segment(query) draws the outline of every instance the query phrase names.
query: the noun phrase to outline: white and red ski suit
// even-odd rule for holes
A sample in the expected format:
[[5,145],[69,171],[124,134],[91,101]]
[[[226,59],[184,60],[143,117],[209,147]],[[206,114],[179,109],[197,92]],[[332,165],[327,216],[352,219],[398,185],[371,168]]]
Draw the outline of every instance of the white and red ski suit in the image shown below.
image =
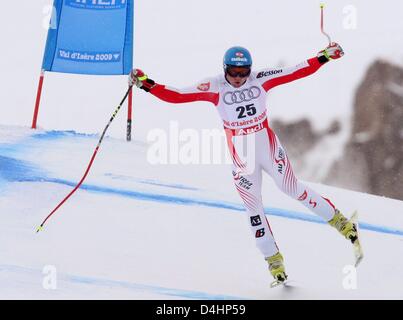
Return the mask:
[[[235,186],[244,203],[248,216],[248,220],[256,241],[257,246],[265,257],[270,257],[278,252],[278,248],[268,221],[264,213],[261,193],[262,169],[271,176],[279,188],[288,195],[296,200],[327,221],[331,220],[335,213],[335,208],[332,203],[298,180],[295,176],[285,150],[276,135],[268,124],[266,104],[266,97],[269,91],[275,87],[310,75],[317,71],[323,64],[315,57],[290,68],[266,69],[256,72],[252,72],[245,83],[240,88],[234,88],[225,78],[224,74],[213,78],[209,78],[190,87],[180,90],[157,84],[149,92],[166,102],[175,103],[183,103],[197,101],[207,101],[213,103],[222,119],[227,138],[228,145],[233,161],[233,175]],[[253,138],[253,156],[247,155],[247,161],[243,161],[240,147],[245,145],[244,140]]]

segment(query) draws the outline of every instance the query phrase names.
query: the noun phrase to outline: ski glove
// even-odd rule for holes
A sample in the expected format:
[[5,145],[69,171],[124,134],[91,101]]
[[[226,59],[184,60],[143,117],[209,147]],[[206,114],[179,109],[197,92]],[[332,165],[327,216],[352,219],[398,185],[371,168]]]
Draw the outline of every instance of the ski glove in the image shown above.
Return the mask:
[[148,77],[142,70],[138,69],[134,69],[130,72],[128,80],[129,87],[130,86],[136,85],[137,87],[142,89],[148,92],[156,85],[154,81],[153,80],[148,78]]
[[339,44],[333,42],[327,47],[323,50],[319,52],[317,56],[320,61],[322,62],[326,62],[334,59],[338,59],[342,57],[344,55],[344,51],[343,50]]

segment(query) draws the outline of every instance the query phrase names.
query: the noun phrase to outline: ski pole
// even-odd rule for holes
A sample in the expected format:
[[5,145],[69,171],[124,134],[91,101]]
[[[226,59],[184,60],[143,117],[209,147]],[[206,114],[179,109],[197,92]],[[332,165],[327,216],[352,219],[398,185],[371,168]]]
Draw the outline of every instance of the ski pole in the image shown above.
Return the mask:
[[321,31],[327,38],[329,42],[329,46],[331,43],[331,39],[329,35],[324,31],[324,6],[326,6],[322,3],[321,5],[320,3],[321,13]]
[[105,135],[107,130],[119,111],[122,106],[124,103],[130,92],[132,87],[130,86],[122,100],[112,115],[108,123],[104,129],[97,145],[84,174],[83,176],[76,186],[53,210],[43,221],[36,231],[37,233],[42,230],[44,225],[51,216],[69,199],[82,184],[88,174],[96,156]]

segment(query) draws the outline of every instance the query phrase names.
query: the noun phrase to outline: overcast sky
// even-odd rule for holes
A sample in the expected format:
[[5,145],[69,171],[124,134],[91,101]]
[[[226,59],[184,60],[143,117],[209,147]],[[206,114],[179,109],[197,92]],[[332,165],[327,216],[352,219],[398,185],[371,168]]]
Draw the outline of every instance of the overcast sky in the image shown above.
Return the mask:
[[[283,1],[253,0],[247,2],[239,0],[206,0],[200,1],[178,0],[163,0],[139,1],[135,2],[136,29],[135,34],[135,65],[141,68],[155,81],[175,87],[186,86],[206,77],[222,73],[222,57],[225,50],[232,45],[244,45],[252,52],[255,68],[283,65],[293,65],[313,56],[327,44],[327,40],[319,31],[320,16],[319,1],[313,0],[296,1],[288,0]],[[334,41],[338,41],[345,49],[346,56],[342,59],[327,65],[310,78],[275,89],[268,100],[269,116],[289,120],[305,117],[311,118],[316,127],[324,127],[333,119],[348,119],[351,113],[353,94],[370,63],[380,57],[403,63],[403,2],[399,0],[389,0],[375,3],[363,0],[348,1],[330,0],[325,2],[325,28]],[[47,31],[45,26],[52,0],[22,0],[3,3],[0,12],[0,26],[2,43],[0,100],[2,105],[1,125],[30,125]],[[102,130],[123,94],[126,87],[126,77],[83,76],[60,74],[46,74],[43,98],[39,118],[39,126],[49,129],[69,129],[88,132],[98,132]],[[142,92],[136,91],[134,98],[134,118],[137,137],[143,140],[150,128],[167,128],[170,120],[177,120],[182,128],[194,128],[198,129],[221,127],[221,123],[213,107],[206,103],[197,103],[180,106],[170,105]],[[110,130],[110,135],[124,136],[126,114],[124,110]]]

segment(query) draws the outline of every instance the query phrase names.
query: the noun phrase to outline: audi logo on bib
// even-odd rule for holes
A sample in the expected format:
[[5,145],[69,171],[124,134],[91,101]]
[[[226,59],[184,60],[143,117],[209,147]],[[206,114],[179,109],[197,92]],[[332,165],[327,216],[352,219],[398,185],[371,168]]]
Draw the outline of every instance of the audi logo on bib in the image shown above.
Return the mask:
[[259,89],[257,86],[253,86],[247,89],[239,90],[228,92],[224,95],[224,100],[225,104],[229,105],[233,105],[233,104],[251,101],[251,100],[256,99],[260,96],[261,92],[260,87]]

